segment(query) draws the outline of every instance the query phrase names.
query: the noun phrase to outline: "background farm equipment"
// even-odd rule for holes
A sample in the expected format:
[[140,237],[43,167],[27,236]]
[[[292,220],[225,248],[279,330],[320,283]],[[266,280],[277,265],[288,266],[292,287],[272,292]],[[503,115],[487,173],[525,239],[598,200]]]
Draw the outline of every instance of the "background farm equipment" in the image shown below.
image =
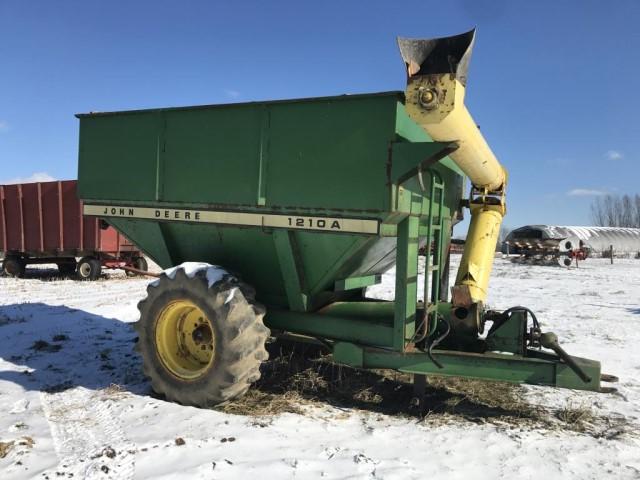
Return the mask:
[[625,256],[635,256],[640,250],[640,229],[634,228],[604,227],[582,227],[535,225],[521,227],[510,232],[503,243],[502,252],[517,255],[512,261],[525,263],[570,265],[574,261],[578,262],[586,259],[590,256],[601,256],[608,257],[612,255]]
[[[450,238],[449,253],[458,254],[462,254],[464,251],[465,239]],[[419,249],[419,255],[422,256],[433,255],[435,245],[432,241],[428,249],[426,245],[422,245]]]
[[[77,115],[80,119],[79,189],[85,214],[105,218],[167,271],[148,287],[137,327],[144,368],[155,390],[180,403],[202,406],[216,405],[243,394],[260,375],[260,363],[268,357],[263,345],[269,334],[288,334],[321,343],[331,349],[334,361],[360,368],[388,368],[415,375],[420,385],[425,375],[457,376],[600,391],[600,363],[567,355],[552,334],[544,333],[533,312],[522,306],[498,312],[485,309],[486,291],[505,205],[506,172],[493,154],[464,105],[467,68],[474,39],[474,32],[442,39],[398,41],[408,74],[406,91],[293,100]],[[447,262],[453,222],[460,219],[466,174],[471,179],[471,223],[450,301]],[[395,301],[375,301],[364,297],[364,288],[379,282],[381,274],[396,265]],[[417,299],[419,245],[434,245],[426,258],[424,298]]]
[[80,279],[93,280],[99,277],[102,267],[127,269],[132,271],[147,271],[147,263],[139,249],[116,230],[103,221],[93,217],[83,217],[82,205],[77,196],[77,181],[56,181],[51,182],[0,185],[0,252],[3,256],[2,271],[8,275],[18,277],[24,276],[26,266],[30,264],[56,264],[62,276],[76,273]]

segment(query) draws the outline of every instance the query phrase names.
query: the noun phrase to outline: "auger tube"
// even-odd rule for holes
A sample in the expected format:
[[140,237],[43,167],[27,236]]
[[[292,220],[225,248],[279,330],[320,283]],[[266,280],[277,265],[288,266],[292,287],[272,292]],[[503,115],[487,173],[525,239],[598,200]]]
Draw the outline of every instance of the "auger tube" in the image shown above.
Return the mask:
[[475,38],[475,29],[461,35],[431,39],[398,39],[401,54],[407,68],[407,85],[405,93],[405,104],[408,115],[417,123],[436,141],[456,141],[460,147],[449,155],[452,159],[470,179],[472,186],[469,202],[471,220],[463,255],[452,292],[454,306],[467,306],[477,303],[484,303],[487,296],[487,288],[503,217],[506,213],[504,196],[507,180],[507,172],[494,155],[470,114],[464,103],[468,66]]

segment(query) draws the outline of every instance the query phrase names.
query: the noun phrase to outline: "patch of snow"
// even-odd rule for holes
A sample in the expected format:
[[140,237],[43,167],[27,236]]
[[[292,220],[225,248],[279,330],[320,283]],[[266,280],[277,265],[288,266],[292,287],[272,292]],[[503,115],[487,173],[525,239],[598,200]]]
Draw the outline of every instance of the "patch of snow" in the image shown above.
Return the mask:
[[30,403],[29,400],[25,399],[20,399],[14,403],[9,413],[14,414],[25,412],[28,408]]
[[[222,279],[228,272],[220,267],[203,262],[185,262],[181,264],[170,268],[163,271],[169,278],[174,279],[177,271],[181,268],[189,278],[193,278],[200,271],[206,270],[206,276],[209,288]],[[158,279],[151,282],[149,285],[156,286],[160,283]]]
[[238,290],[237,287],[233,287],[235,288],[232,288],[224,303],[225,305],[229,303],[233,298],[237,290]]
[[[457,417],[437,425],[406,418],[328,405],[306,408],[304,414],[285,414],[259,419],[174,404],[154,397],[133,347],[136,335],[130,323],[138,320],[137,302],[146,296],[147,279],[108,273],[109,279],[92,282],[0,278],[0,317],[8,319],[0,325],[0,442],[32,438],[33,446],[17,446],[0,460],[1,480],[40,478],[94,478],[179,479],[296,478],[361,479],[492,479],[497,478],[640,479],[640,441],[637,431],[611,439],[567,431],[536,428],[472,423]],[[514,264],[498,257],[495,262],[489,290],[489,305],[500,310],[520,304],[534,309],[544,329],[554,331],[568,353],[601,360],[604,372],[619,376],[618,394],[605,394],[540,387],[526,387],[528,402],[546,407],[587,406],[600,416],[623,416],[634,426],[640,425],[640,283],[640,260],[587,259],[578,269]],[[370,289],[371,296],[393,299],[394,271],[384,274],[382,283]],[[38,339],[61,347],[40,352],[31,348]],[[459,256],[452,257],[452,269],[458,268]],[[194,276],[194,270],[211,265],[187,267]],[[219,282],[219,269],[210,277]]]

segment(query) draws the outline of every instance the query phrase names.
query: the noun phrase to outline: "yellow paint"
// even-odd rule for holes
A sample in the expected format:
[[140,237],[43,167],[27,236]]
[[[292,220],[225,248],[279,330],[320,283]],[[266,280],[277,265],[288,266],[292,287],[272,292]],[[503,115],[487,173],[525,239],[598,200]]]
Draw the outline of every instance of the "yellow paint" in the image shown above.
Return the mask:
[[500,190],[506,180],[506,173],[493,153],[464,104],[465,88],[458,80],[447,74],[437,74],[435,75],[420,75],[410,79],[406,91],[406,108],[409,115],[436,141],[457,141],[460,147],[449,155],[463,171],[477,188],[492,191]]
[[172,374],[183,381],[193,381],[203,376],[212,367],[215,354],[215,339],[212,326],[209,320],[199,307],[189,300],[184,299],[173,301],[166,305],[156,320],[155,335],[156,350],[163,366]]
[[471,221],[465,244],[465,248],[458,271],[456,281],[456,286],[467,286],[473,302],[485,302],[487,295],[487,290],[504,211],[504,206],[498,205],[471,204]]
[[463,255],[456,279],[456,288],[468,289],[468,295],[460,295],[461,300],[470,297],[472,302],[485,302],[487,295],[487,288],[491,271],[501,224],[506,211],[504,201],[504,196],[507,180],[507,173],[493,153],[464,104],[465,88],[452,74],[431,74],[410,76],[406,91],[406,108],[409,115],[436,141],[456,141],[460,147],[449,156],[469,178],[475,188],[476,198],[470,198],[471,221]]

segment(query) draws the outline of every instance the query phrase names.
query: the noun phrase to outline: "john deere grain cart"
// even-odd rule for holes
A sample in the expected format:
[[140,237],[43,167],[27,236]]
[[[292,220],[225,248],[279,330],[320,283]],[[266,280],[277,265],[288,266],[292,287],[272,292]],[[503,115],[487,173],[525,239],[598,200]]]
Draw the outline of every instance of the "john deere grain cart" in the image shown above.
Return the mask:
[[[398,41],[408,74],[406,91],[281,101],[77,115],[80,119],[79,187],[86,214],[105,218],[161,266],[170,269],[147,288],[148,297],[140,303],[139,342],[145,370],[155,390],[180,403],[209,407],[243,394],[258,377],[260,364],[268,357],[263,345],[270,334],[286,333],[318,339],[332,348],[334,361],[360,368],[393,369],[417,375],[456,376],[599,391],[601,378],[599,362],[566,355],[552,333],[542,333],[533,313],[520,306],[503,312],[487,311],[484,306],[496,242],[505,210],[506,173],[480,133],[464,104],[467,68],[474,39],[474,31],[443,39]],[[460,218],[463,204],[471,210],[471,224],[462,261],[449,299],[447,254],[453,222]],[[363,288],[380,282],[381,274],[396,265],[395,301],[375,301],[363,298]],[[433,253],[427,258],[424,299],[417,299],[418,246],[434,244]],[[465,174],[472,182],[471,196],[464,200]]]

